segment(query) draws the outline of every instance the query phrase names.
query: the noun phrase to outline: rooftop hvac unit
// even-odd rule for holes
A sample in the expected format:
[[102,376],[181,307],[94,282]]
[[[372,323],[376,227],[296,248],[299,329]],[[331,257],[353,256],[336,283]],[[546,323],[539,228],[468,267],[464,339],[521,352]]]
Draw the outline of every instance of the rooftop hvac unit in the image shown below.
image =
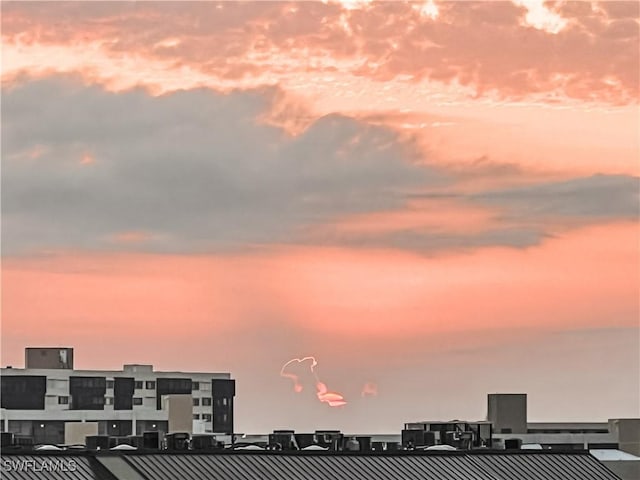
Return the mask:
[[137,448],[144,448],[144,439],[142,435],[131,435],[126,437],[127,443],[128,444]]
[[8,447],[14,444],[14,436],[12,432],[2,432],[1,435],[1,442],[0,446],[3,447]]
[[321,446],[336,451],[341,449],[343,442],[344,435],[338,430],[320,430],[315,432],[317,443]]
[[356,436],[355,438],[359,443],[360,447],[360,451],[363,452],[371,451],[372,436]]
[[445,440],[443,443],[454,447],[458,449],[465,450],[471,449],[473,438],[473,432],[449,431],[445,432]]
[[160,449],[161,445],[161,441],[160,432],[156,431],[148,431],[143,433],[143,448],[148,449]]
[[431,446],[436,445],[436,433],[438,433],[439,432],[425,431],[424,434],[424,446]]
[[522,439],[518,438],[511,438],[509,439],[505,439],[504,442],[504,446],[506,450],[518,450],[522,448]]
[[273,434],[269,434],[269,444],[268,442],[269,449],[276,450],[292,450],[297,449],[295,438],[295,432],[292,430],[274,430]]
[[405,449],[409,449],[425,445],[425,431],[416,429],[405,429],[401,431],[402,444]]
[[424,422],[414,422],[410,423],[405,423],[405,430],[428,430],[428,426],[429,425]]
[[505,450],[505,443],[503,439],[501,438],[493,438],[491,447],[496,450]]
[[351,451],[353,452],[360,451],[360,444],[356,438],[354,437],[349,437],[344,439],[344,443],[343,448],[344,451]]
[[209,434],[196,434],[191,437],[191,448],[194,450],[213,450],[217,448],[216,440],[216,436]]
[[386,442],[386,451],[393,452],[395,452],[399,450],[400,444],[397,442]]
[[33,437],[24,435],[14,435],[14,445],[16,446],[27,447],[31,447],[34,445],[34,441]]
[[315,434],[311,433],[300,433],[294,435],[297,444],[299,449],[302,449],[312,445],[316,444]]
[[109,445],[109,436],[105,435],[89,435],[85,437],[85,445],[87,449],[91,450],[106,449],[110,448]]
[[372,451],[377,452],[382,452],[384,449],[384,442],[377,441],[373,441],[371,445]]
[[188,450],[190,446],[190,433],[179,433],[170,433],[165,435],[164,440],[164,445],[167,450]]

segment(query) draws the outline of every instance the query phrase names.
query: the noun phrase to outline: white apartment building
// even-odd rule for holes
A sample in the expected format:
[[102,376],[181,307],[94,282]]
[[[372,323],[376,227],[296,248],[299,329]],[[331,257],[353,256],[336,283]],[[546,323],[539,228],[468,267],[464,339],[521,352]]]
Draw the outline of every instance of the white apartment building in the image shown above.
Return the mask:
[[124,365],[122,370],[109,371],[99,370],[73,370],[73,350],[69,348],[27,348],[25,368],[2,368],[1,429],[17,436],[31,437],[35,443],[63,443],[68,423],[85,422],[97,424],[97,434],[113,436],[139,435],[147,431],[169,432],[169,410],[166,399],[171,395],[190,395],[192,404],[192,433],[231,433],[233,429],[233,398],[235,394],[235,382],[229,373],[209,372],[155,372],[152,365]]

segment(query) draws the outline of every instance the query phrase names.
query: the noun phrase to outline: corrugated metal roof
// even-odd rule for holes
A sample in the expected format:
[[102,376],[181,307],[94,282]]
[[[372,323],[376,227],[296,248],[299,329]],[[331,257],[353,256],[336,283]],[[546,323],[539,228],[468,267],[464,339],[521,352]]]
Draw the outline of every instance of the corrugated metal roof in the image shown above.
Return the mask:
[[0,477],[4,480],[31,480],[44,478],[54,480],[117,480],[98,464],[94,458],[83,456],[41,454],[29,455],[7,455],[3,453],[0,468]]
[[127,455],[123,457],[139,472],[150,480],[227,480],[231,479],[244,480],[374,480],[378,479],[399,480],[419,479],[428,480],[619,480],[616,476],[594,458],[586,454],[520,454],[489,453],[483,454],[455,454],[375,455],[303,454],[222,453],[218,454],[171,454]]
[[[3,452],[1,471],[3,480],[32,480],[46,478],[54,480],[130,480],[131,475],[138,471],[140,477],[149,480],[383,480],[620,480],[593,456],[584,453],[512,452],[403,452],[395,454],[363,454],[320,452],[263,452],[173,453],[129,452],[118,454],[113,452],[72,454],[54,453],[25,455],[14,453],[7,455]],[[117,461],[121,462],[108,470],[103,464]]]
[[503,480],[518,480],[522,479],[533,480],[609,480],[618,478],[594,457],[587,454],[518,454],[514,455],[469,455],[473,462],[496,478]]
[[148,472],[150,478],[161,480],[172,480],[178,478],[189,480],[203,479],[220,480],[236,479],[257,480],[269,479],[314,480],[354,480],[358,479],[369,480],[378,478],[391,479],[403,479],[418,478],[428,480],[493,480],[493,477],[485,473],[470,461],[466,456],[458,455],[447,457],[438,456],[412,455],[393,456],[383,455],[292,455],[280,454],[276,455],[254,454],[182,455],[160,455],[129,455],[125,458],[142,473]]

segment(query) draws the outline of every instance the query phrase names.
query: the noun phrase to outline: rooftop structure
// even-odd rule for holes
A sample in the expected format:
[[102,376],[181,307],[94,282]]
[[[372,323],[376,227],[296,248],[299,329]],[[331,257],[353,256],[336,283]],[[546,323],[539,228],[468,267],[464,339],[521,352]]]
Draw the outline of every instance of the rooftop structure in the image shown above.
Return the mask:
[[29,347],[25,349],[25,368],[30,369],[73,369],[73,348],[65,347]]

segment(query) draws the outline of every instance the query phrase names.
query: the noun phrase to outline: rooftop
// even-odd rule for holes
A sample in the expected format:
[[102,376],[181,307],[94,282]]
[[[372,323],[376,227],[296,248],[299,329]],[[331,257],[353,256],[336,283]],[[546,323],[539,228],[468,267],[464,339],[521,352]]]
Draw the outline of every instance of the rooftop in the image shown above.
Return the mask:
[[42,478],[42,472],[56,468],[58,472],[64,471],[64,478],[70,480],[229,480],[265,480],[269,479],[288,480],[375,480],[379,479],[394,480],[418,479],[431,480],[459,480],[464,479],[485,480],[524,479],[547,480],[618,480],[619,478],[587,452],[557,452],[451,451],[375,453],[331,452],[240,452],[227,450],[219,452],[147,452],[138,451],[108,452],[40,452],[3,450],[2,478],[9,480]]

